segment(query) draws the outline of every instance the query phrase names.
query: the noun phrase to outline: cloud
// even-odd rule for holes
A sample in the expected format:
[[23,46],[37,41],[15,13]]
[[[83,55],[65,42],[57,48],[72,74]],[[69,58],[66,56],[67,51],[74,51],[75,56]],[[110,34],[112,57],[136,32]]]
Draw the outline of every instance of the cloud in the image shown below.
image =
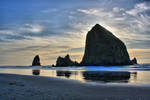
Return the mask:
[[7,42],[8,42],[8,41],[1,39],[0,38],[0,43]]
[[127,39],[124,41],[128,41],[127,44],[127,45],[129,49],[149,49],[149,46],[150,40],[134,39]]
[[135,5],[133,9],[126,11],[127,14],[135,16],[138,14],[148,10],[150,10],[150,7],[146,5],[146,2],[141,2],[143,3],[138,3]]
[[17,40],[30,39],[24,36],[19,34],[13,30],[0,30],[0,35],[4,43],[5,42],[9,42],[13,40]]
[[150,2],[150,0],[139,0],[137,1],[144,2]]
[[17,40],[30,39],[20,35],[5,35],[3,36],[6,40],[10,41],[8,40]]
[[122,11],[126,10],[124,8],[114,7],[113,10],[113,12],[117,13],[121,11]]
[[114,15],[112,13],[107,11],[102,8],[92,8],[88,9],[77,9],[77,11],[83,13],[84,14],[97,16],[106,17],[104,16],[111,17]]
[[55,25],[51,26],[47,25],[49,26],[42,24],[44,25],[38,24],[25,24],[21,25],[15,25],[11,27],[5,28],[1,28],[0,31],[1,38],[5,40],[5,39],[9,41],[19,40],[30,39],[34,38],[35,37],[48,37],[52,35],[55,36],[59,34],[59,35],[64,33],[63,32],[62,30],[62,33],[60,29],[59,31],[56,26],[55,28]]
[[97,10],[99,9],[87,9],[89,10],[82,9],[78,9],[77,11],[87,14],[93,15],[97,15],[98,12],[101,12],[99,11],[104,9]]
[[84,51],[84,47],[81,47],[77,48],[70,48],[59,52],[62,53],[72,53],[79,52],[83,52]]
[[17,25],[19,26],[15,25],[13,27],[9,27],[6,29],[0,29],[0,35],[6,39],[11,39],[9,40],[14,39],[19,40],[20,38],[20,40],[24,39],[28,39],[26,38],[27,34],[25,33],[35,34],[39,34],[44,30],[43,26],[36,24],[27,24],[23,25]]
[[[67,49],[71,47],[69,46],[62,46],[50,45],[46,45],[42,46],[38,45],[31,45],[33,46],[19,47],[13,48],[10,50],[6,52],[17,52],[30,51],[44,50],[48,50],[46,51],[50,50],[51,51],[50,49],[52,48],[52,50],[57,49]],[[55,52],[54,50],[53,52]]]
[[52,9],[47,9],[40,11],[43,13],[48,13],[57,12],[59,10],[55,8],[50,8]]
[[44,29],[44,27],[40,25],[36,24],[38,25],[34,24],[25,24],[24,26],[19,28],[19,31],[23,32],[21,31],[26,32],[39,33],[43,31]]
[[15,32],[11,30],[2,30],[1,28],[0,32],[0,36],[2,34],[6,34],[11,35],[15,34]]

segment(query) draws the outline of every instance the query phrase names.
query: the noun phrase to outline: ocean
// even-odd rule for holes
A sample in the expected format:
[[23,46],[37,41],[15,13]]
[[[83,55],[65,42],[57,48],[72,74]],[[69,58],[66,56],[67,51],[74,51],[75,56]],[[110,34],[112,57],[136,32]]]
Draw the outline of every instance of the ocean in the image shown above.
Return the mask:
[[[55,77],[64,79],[75,80],[85,83],[102,84],[104,83],[109,84],[122,84],[141,85],[150,85],[150,64],[140,64],[138,65],[119,66],[87,66],[79,67],[75,66],[71,67],[60,67],[42,66],[0,66],[0,73],[14,74],[25,75],[43,76],[48,77]],[[35,74],[34,71],[38,71],[39,72]]]

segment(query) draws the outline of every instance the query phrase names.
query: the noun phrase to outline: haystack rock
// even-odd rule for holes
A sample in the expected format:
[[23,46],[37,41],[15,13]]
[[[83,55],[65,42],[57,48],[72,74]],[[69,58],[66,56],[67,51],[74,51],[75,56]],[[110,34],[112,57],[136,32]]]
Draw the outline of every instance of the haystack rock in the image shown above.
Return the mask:
[[56,64],[56,66],[61,66],[59,67],[64,66],[77,66],[78,64],[78,63],[71,60],[69,55],[67,54],[64,58],[59,56],[57,59]]
[[86,39],[85,52],[82,60],[80,64],[86,66],[91,66],[96,65],[94,66],[105,65],[126,65],[131,64],[130,58],[125,45],[120,39],[115,36],[109,31],[103,27],[98,24],[96,24],[87,34]]
[[32,66],[41,66],[40,62],[40,58],[39,55],[36,55],[34,58],[33,63],[32,61]]

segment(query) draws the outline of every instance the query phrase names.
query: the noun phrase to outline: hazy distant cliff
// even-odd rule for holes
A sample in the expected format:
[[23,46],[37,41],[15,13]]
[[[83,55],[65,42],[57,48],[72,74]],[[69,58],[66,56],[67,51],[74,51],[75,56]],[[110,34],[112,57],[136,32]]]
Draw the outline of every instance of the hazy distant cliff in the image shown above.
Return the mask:
[[96,24],[88,33],[86,37],[85,53],[84,54],[83,58],[81,62],[81,65],[89,65],[87,66],[94,65],[125,65],[130,64],[130,61],[129,57],[125,44],[119,39],[115,36],[109,31],[103,27],[98,24]]

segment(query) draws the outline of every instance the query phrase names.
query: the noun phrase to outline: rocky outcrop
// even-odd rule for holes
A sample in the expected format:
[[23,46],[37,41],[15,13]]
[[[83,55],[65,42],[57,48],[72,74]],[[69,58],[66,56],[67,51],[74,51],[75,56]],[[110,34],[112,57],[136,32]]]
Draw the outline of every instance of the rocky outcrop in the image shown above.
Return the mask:
[[64,58],[59,56],[57,59],[56,64],[56,66],[60,66],[58,67],[65,66],[77,66],[78,64],[78,63],[71,60],[69,55],[67,54]]
[[40,58],[39,55],[36,55],[34,58],[33,63],[32,61],[32,66],[41,66],[40,62]]
[[131,60],[131,64],[137,64],[137,59],[135,57]]
[[126,48],[125,44],[119,39],[115,36],[109,31],[103,27],[98,24],[96,24],[88,33],[86,37],[86,39],[85,52],[82,60],[80,65],[89,66],[97,65],[95,66],[104,65],[126,65],[131,64],[129,57],[129,55]]

